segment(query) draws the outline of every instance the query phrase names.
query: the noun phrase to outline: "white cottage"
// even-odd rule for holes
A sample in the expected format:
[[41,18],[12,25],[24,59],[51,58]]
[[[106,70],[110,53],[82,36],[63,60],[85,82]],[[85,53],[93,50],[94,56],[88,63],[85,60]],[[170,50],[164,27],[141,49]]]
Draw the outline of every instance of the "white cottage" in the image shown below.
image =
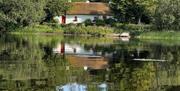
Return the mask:
[[70,3],[71,5],[70,11],[69,9],[66,13],[66,15],[60,16],[58,18],[60,24],[67,24],[74,23],[72,24],[81,23],[85,21],[85,20],[89,19],[93,21],[97,19],[103,19],[112,18],[112,14],[109,6],[107,3],[95,2],[74,2]]

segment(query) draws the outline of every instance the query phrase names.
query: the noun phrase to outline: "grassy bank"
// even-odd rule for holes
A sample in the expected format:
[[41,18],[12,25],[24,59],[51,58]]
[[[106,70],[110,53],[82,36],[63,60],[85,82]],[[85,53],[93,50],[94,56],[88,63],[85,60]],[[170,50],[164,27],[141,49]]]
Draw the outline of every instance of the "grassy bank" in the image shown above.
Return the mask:
[[11,31],[9,32],[16,33],[63,33],[63,31],[62,27],[58,26],[53,25],[55,26],[50,25],[52,26],[48,25],[32,25],[30,26],[25,27],[21,28],[18,28],[13,31]]
[[78,26],[72,25],[74,26],[67,26],[63,28],[64,32],[64,34],[68,34],[79,35],[83,35],[81,34],[85,35],[100,36],[105,36],[106,34],[110,34],[114,33],[114,29],[110,27],[107,27],[103,26],[105,27],[99,26]]
[[36,25],[27,26],[29,27],[18,28],[13,31],[9,31],[15,33],[61,33],[65,34],[82,35],[88,35],[99,36],[109,34],[119,33],[126,32],[137,33],[143,31],[150,31],[151,27],[150,25],[144,25],[130,24],[126,24],[118,23],[114,24],[111,26],[112,25],[96,26],[98,25],[85,26],[85,24],[79,24],[75,25],[71,24],[67,25],[63,25],[47,23],[47,24],[40,25],[34,24]]
[[180,32],[174,31],[156,31],[152,32],[143,32],[139,34],[141,35],[137,36],[137,38],[144,39],[163,39],[166,40],[164,39],[168,40],[167,39],[171,40],[169,39],[174,40],[180,40]]
[[131,36],[142,39],[176,39],[180,40],[180,32],[174,31],[152,31],[152,26],[150,25],[145,25],[127,24],[123,24],[117,23],[116,25],[109,27],[111,26],[95,26],[97,25],[90,26],[86,26],[82,24],[78,25],[72,25],[74,24],[69,25],[65,25],[63,26],[56,24],[51,24],[47,23],[49,24],[39,25],[32,25],[27,27],[15,29],[16,30],[10,32],[14,33],[21,34],[32,34],[37,33],[44,34],[42,33],[55,34],[64,34],[73,35],[80,36],[78,35],[89,36],[104,36],[108,35],[121,33],[124,32],[130,32]]
[[[126,24],[126,23],[115,23],[115,24],[114,23],[112,27],[116,28],[116,31],[115,32],[120,32],[118,30],[129,31],[129,32],[137,32],[138,31],[138,32],[145,32],[145,31],[150,31],[153,30],[153,26],[152,25],[148,25],[148,24]],[[121,31],[120,31],[121,32]]]
[[48,24],[44,25],[34,25],[22,28],[18,28],[13,31],[9,31],[12,33],[17,34],[21,33],[19,34],[29,33],[27,34],[32,33],[46,33],[61,34],[76,35],[83,35],[88,36],[86,35],[95,36],[105,36],[106,34],[110,34],[114,33],[114,28],[110,27],[102,26],[92,26],[76,25],[69,25],[63,26],[55,24]]

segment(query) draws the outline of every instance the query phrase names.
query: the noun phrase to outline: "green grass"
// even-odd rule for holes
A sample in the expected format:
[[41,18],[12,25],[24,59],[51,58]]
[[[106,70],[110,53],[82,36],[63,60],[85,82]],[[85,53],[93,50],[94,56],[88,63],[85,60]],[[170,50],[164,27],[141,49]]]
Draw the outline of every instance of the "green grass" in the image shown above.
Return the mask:
[[83,24],[79,24],[75,25],[73,24],[65,25],[61,25],[54,23],[48,23],[46,24],[41,25],[37,24],[36,24],[29,26],[21,28],[15,29],[16,30],[12,32],[15,33],[24,33],[22,34],[27,33],[52,33],[57,34],[55,33],[60,34],[58,33],[64,34],[79,35],[83,35],[88,36],[86,35],[97,36],[105,36],[110,34],[126,32],[128,31],[129,32],[134,36],[135,36],[142,32],[146,31],[150,31],[151,27],[151,25],[143,25],[131,24],[127,24],[117,23],[113,26],[111,27],[107,25],[108,26],[86,26]]
[[109,27],[94,26],[77,26],[73,25],[75,26],[68,26],[64,27],[64,34],[68,34],[81,35],[81,34],[86,35],[100,36],[103,35],[110,34],[114,33],[114,29]]
[[82,36],[67,36],[69,37],[65,37],[64,40],[68,43],[76,43],[78,41],[79,44],[86,44],[89,45],[87,44],[93,45],[91,44],[95,45],[100,44],[104,45],[109,44],[113,44],[117,39],[118,41],[118,39],[103,37],[96,37]]
[[138,36],[137,37],[141,39],[165,39],[163,40],[167,39],[176,40],[180,40],[180,32],[174,31],[154,31],[152,32],[144,32],[142,33]]
[[[131,33],[131,35],[141,39],[159,39],[180,40],[180,32],[176,31],[150,31],[150,25],[138,25],[132,24],[126,25],[122,25],[121,28],[118,29],[117,27],[99,26],[94,26],[76,25],[69,25],[63,26],[56,24],[45,24],[43,25],[32,25],[27,27],[15,29],[16,30],[11,33],[20,34],[26,34],[41,33],[45,33],[62,34],[80,35],[91,36],[105,36],[110,34],[119,33],[124,32],[122,31],[127,31]],[[127,29],[121,30],[123,29],[122,26]],[[138,29],[142,29],[143,30],[138,30]]]
[[30,25],[32,26],[22,27],[24,28],[20,28],[14,29],[16,30],[11,33],[63,33],[63,31],[61,27],[54,26],[44,25]]
[[[147,25],[143,24],[130,24],[120,23],[116,23],[112,26],[118,29],[117,30],[130,31],[128,32],[141,31],[142,32],[146,31],[150,31],[154,28],[153,27],[152,25],[148,25],[147,23]],[[115,31],[117,32],[119,31]],[[120,32],[121,32],[122,31],[120,31]]]
[[56,33],[60,34],[58,33],[65,34],[80,35],[87,35],[98,36],[102,36],[108,34],[112,34],[114,31],[114,29],[110,27],[94,26],[87,26],[79,25],[81,26],[75,25],[69,25],[63,26],[55,24],[56,25],[52,24],[47,24],[45,25],[35,25],[29,26],[22,28],[15,29],[12,33],[16,34],[23,33],[21,34],[29,33],[27,34],[32,33],[52,33],[56,34]]

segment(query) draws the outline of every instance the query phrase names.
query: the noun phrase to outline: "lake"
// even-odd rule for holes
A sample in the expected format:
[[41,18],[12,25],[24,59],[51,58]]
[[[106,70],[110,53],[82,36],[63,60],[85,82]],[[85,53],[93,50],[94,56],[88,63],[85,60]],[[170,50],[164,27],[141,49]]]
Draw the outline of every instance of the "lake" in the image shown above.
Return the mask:
[[3,34],[5,35],[0,35],[0,91],[180,91],[180,42],[173,40],[150,40],[130,39],[110,38],[88,37],[83,36],[79,37],[75,36],[50,35],[46,34],[12,35],[7,35]]

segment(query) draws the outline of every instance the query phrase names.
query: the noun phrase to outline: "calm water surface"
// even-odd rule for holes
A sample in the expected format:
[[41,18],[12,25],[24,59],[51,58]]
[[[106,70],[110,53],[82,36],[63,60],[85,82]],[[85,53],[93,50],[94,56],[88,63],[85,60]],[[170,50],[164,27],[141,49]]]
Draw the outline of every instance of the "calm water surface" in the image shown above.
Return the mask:
[[180,91],[180,44],[178,41],[156,40],[134,40],[105,38],[79,37],[65,37],[57,35],[0,35],[0,91]]

